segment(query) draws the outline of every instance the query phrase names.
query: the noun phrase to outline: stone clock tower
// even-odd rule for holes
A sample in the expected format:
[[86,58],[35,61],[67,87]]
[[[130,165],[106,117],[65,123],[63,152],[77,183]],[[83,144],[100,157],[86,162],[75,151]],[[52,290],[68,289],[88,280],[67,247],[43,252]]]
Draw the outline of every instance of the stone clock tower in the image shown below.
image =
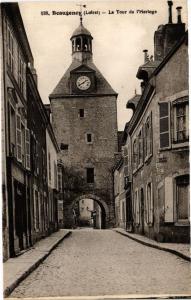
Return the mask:
[[94,64],[93,62],[92,43],[93,38],[91,34],[83,25],[81,20],[80,25],[74,32],[71,37],[72,51],[72,62],[67,70],[49,97],[52,116],[52,123],[57,140],[60,147],[60,157],[66,169],[71,169],[78,173],[85,183],[69,196],[67,191],[63,191],[64,209],[64,215],[65,227],[72,227],[72,213],[73,209],[80,200],[87,199],[92,199],[100,206],[102,215],[102,228],[108,228],[114,226],[114,203],[113,190],[112,169],[114,162],[114,154],[118,151],[117,140],[117,105],[116,107],[117,94],[112,88]]

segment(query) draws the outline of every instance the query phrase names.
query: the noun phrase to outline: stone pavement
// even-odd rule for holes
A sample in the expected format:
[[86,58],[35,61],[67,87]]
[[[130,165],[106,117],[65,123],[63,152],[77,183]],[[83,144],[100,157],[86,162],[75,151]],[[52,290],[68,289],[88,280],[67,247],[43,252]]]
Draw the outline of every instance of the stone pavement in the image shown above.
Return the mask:
[[191,261],[190,249],[190,245],[189,244],[177,243],[160,243],[158,242],[141,235],[127,232],[125,229],[120,228],[116,228],[113,230],[125,236],[144,245],[151,247],[168,252],[169,252],[178,256],[188,261]]
[[43,297],[37,300],[58,299],[74,299],[81,296],[81,299],[85,300],[87,296],[96,299],[96,295],[100,299],[111,299],[113,294],[115,299],[127,299],[126,294],[131,299],[137,295],[136,299],[144,295],[149,296],[153,295],[152,300],[158,295],[167,298],[167,294],[173,297],[183,298],[191,296],[191,280],[190,268],[191,266],[189,262],[167,252],[145,246],[124,236],[117,233],[113,230],[73,230],[71,236],[59,244],[56,248],[39,267],[26,278],[13,292],[9,298],[10,300],[19,297],[23,299],[28,298]]
[[15,288],[19,283],[23,280],[35,269],[39,266],[39,265],[51,252],[61,241],[71,233],[69,230],[64,230],[62,229],[56,232],[45,238],[37,242],[32,248],[21,255],[15,258],[11,258],[3,264],[3,277],[4,293],[4,297],[7,297]]

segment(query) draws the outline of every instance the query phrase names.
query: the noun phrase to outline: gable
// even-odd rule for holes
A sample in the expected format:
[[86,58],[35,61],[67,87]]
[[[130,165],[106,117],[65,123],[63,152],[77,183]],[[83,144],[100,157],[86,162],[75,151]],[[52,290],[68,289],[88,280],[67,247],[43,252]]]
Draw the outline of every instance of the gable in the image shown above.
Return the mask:
[[[50,100],[52,98],[70,97],[74,96],[74,95],[71,90],[70,85],[70,79],[71,73],[86,71],[87,72],[93,72],[95,73],[96,81],[96,91],[91,94],[86,94],[86,96],[90,96],[97,95],[97,96],[104,95],[112,95],[117,96],[117,94],[101,73],[97,68],[92,61],[86,61],[88,62],[82,64],[81,62],[74,60],[69,67],[63,76],[60,80],[57,85],[53,91],[49,96]],[[80,90],[79,92],[79,97],[80,95]]]

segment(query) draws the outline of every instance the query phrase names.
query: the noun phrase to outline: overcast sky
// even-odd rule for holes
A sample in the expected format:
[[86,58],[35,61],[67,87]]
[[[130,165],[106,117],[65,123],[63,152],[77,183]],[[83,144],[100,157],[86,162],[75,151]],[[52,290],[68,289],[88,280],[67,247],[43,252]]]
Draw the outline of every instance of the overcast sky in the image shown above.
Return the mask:
[[[153,42],[154,32],[160,24],[166,24],[168,21],[168,8],[166,0],[154,1],[149,0],[113,1],[92,2],[91,0],[82,2],[88,6],[85,10],[101,11],[101,15],[88,15],[84,16],[83,21],[84,26],[90,31],[93,37],[93,61],[113,88],[118,94],[118,124],[119,130],[123,130],[125,123],[131,118],[131,110],[126,109],[127,100],[133,96],[136,90],[140,94],[140,82],[136,77],[136,73],[140,65],[144,62],[142,49],[149,49],[149,55],[153,55]],[[79,24],[79,16],[52,15],[52,11],[79,11],[78,2],[73,1],[69,2],[62,1],[60,2],[24,2],[19,4],[26,31],[34,58],[35,67],[38,74],[38,85],[40,94],[44,103],[49,103],[48,97],[63,75],[71,62],[71,43],[70,38],[73,32]],[[183,0],[173,1],[173,22],[177,22],[176,6],[182,6],[182,18],[183,22],[187,23],[187,12],[186,1]],[[151,14],[136,13],[136,10],[146,10],[157,11],[157,13]],[[51,16],[42,16],[40,12],[48,10]],[[116,10],[120,10],[129,12],[124,14],[117,14]],[[134,14],[130,14],[129,10],[135,10]],[[116,12],[109,15],[108,10]]]

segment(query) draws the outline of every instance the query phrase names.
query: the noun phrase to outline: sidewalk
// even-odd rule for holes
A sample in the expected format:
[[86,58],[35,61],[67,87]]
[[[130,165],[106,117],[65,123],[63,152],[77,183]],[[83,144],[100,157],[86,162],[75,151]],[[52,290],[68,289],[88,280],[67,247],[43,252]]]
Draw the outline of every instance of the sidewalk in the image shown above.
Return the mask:
[[157,242],[144,236],[138,235],[140,234],[129,233],[124,230],[126,229],[118,228],[114,228],[113,230],[127,237],[144,245],[151,247],[168,252],[169,252],[178,256],[188,261],[191,261],[190,252],[190,246],[189,244],[177,243],[163,243]]
[[23,280],[35,269],[39,266],[39,265],[63,239],[69,235],[72,231],[61,229],[59,231],[52,234],[44,239],[41,240],[34,245],[32,249],[17,257],[8,259],[3,265],[3,273],[4,279],[3,277],[4,289],[4,297],[8,297],[8,296],[16,287]]

